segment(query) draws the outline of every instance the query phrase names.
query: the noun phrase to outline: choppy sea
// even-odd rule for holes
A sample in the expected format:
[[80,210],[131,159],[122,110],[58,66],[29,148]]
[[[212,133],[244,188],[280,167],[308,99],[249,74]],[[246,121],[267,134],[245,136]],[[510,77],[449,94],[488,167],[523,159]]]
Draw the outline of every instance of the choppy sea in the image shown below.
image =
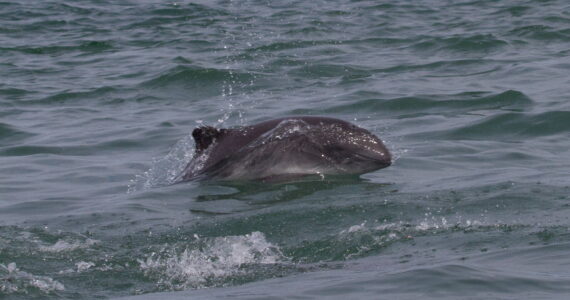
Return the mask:
[[[569,299],[570,293],[570,2],[563,0],[272,1],[132,1],[98,0],[64,1],[2,0],[0,4],[0,299],[219,299]],[[191,182],[171,184],[193,155],[192,129],[202,124],[229,128],[287,115],[320,115],[348,120],[380,136],[397,159],[391,167],[357,177],[278,183]]]

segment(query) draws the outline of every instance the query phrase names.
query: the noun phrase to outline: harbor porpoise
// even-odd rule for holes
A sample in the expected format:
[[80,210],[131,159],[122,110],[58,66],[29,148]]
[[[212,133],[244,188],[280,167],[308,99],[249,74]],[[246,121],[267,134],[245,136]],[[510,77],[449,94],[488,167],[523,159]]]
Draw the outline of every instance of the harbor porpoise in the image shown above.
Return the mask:
[[392,161],[391,154],[379,138],[367,130],[345,121],[328,117],[306,116],[297,116],[270,120],[249,126],[221,129],[208,126],[197,127],[191,132],[196,144],[194,157],[186,167],[180,176],[181,181],[207,179],[230,180],[262,180],[282,177],[287,178],[315,174],[325,175],[344,174],[362,174],[390,166]]

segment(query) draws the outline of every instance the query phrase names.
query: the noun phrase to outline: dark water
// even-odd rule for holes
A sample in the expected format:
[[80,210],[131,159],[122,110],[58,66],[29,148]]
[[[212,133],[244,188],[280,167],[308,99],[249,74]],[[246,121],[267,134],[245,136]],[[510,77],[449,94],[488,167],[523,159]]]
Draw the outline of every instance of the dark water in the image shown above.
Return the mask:
[[[437,299],[466,297],[476,299],[567,299],[570,294],[570,4],[566,1],[207,1],[201,2],[125,1],[7,1],[0,2],[0,299],[111,298],[129,296],[138,299],[173,298],[249,298]],[[349,120],[380,135],[398,159],[392,167],[355,178],[339,178],[278,184],[244,183],[170,183],[193,155],[193,143],[189,134],[196,125],[235,126],[288,115],[323,115]]]

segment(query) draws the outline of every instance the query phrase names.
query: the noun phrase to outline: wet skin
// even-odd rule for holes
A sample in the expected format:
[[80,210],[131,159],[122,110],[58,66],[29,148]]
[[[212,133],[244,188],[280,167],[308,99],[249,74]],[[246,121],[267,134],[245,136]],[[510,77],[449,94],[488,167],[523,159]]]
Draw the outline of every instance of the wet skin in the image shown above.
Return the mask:
[[209,179],[234,180],[257,180],[270,178],[289,177],[317,174],[362,174],[390,166],[392,161],[391,154],[379,138],[367,130],[345,121],[327,117],[303,116],[299,117],[289,117],[271,120],[248,126],[226,129],[218,129],[207,126],[196,128],[192,134],[196,143],[196,152],[193,159],[182,173],[181,180]]

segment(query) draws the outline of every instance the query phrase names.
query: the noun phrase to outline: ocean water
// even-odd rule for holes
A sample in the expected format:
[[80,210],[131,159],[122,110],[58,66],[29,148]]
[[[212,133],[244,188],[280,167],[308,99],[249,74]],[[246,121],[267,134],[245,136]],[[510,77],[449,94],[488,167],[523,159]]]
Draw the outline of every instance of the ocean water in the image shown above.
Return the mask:
[[[0,3],[0,299],[216,299],[290,299],[569,299],[570,285],[570,4],[565,0],[373,1],[114,1],[103,0],[57,1],[5,0]],[[266,184],[258,182],[193,182],[171,184],[193,155],[192,129],[201,124],[231,127],[289,115],[321,115],[345,119],[373,132],[383,139],[396,158],[392,167],[360,176]]]

